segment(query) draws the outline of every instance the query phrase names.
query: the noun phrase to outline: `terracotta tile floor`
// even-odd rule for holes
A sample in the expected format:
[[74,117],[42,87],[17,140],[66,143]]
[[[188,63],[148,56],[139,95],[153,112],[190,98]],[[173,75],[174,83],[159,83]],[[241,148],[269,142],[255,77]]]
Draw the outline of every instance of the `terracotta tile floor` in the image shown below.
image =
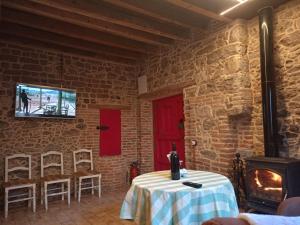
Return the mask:
[[37,211],[34,215],[30,208],[24,207],[14,208],[10,208],[8,218],[4,220],[4,214],[1,210],[0,221],[0,225],[136,225],[134,222],[126,220],[119,219],[120,208],[125,195],[127,191],[121,191],[113,193],[103,193],[100,199],[98,197],[90,195],[83,195],[80,204],[72,198],[70,209],[68,208],[66,199],[65,201],[56,200],[49,202],[49,208],[47,213],[41,205],[38,204]]

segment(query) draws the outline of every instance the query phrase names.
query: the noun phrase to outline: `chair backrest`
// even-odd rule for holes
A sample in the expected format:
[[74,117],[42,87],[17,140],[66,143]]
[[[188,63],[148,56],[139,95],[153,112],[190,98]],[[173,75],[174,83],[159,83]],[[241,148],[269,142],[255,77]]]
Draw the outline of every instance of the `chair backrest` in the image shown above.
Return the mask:
[[[28,178],[31,179],[31,155],[23,154],[16,154],[9,156],[5,157],[5,182],[8,182],[9,178],[9,173],[20,171],[27,171],[28,173]],[[15,159],[19,159],[23,161],[24,160],[27,165],[28,166],[21,166],[17,165],[13,167],[10,168],[9,166],[10,160],[14,160]]]
[[[60,169],[60,173],[61,175],[64,174],[63,158],[63,154],[61,152],[55,151],[51,151],[41,154],[41,177],[44,177],[46,169],[52,167],[58,167]],[[46,163],[46,158],[50,158],[49,162],[50,161],[51,161],[51,157],[58,157],[59,159],[60,160],[55,160],[55,162],[51,162]],[[54,161],[53,159],[52,161]],[[58,161],[60,162],[57,162]]]
[[[77,168],[79,164],[84,163],[90,164],[90,170],[94,171],[93,170],[93,164],[92,151],[90,150],[85,149],[81,149],[79,150],[73,151],[73,160],[74,168],[74,172],[77,172],[78,168]],[[77,158],[78,155],[84,155],[82,154],[87,154],[89,155],[87,159],[85,159]]]
[[277,213],[278,215],[287,216],[300,216],[300,197],[292,197],[288,199],[287,199],[280,203],[279,208],[278,206]]

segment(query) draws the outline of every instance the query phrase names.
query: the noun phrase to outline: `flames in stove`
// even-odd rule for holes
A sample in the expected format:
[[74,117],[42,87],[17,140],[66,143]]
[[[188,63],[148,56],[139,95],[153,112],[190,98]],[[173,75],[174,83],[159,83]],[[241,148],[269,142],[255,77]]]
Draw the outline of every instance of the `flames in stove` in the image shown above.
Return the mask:
[[263,186],[260,181],[258,177],[258,173],[259,173],[257,169],[255,172],[255,178],[254,179],[256,183],[259,188],[263,187]]
[[282,177],[278,174],[268,170],[255,170],[255,175],[254,180],[258,188],[262,189],[265,191],[277,191],[282,192]]

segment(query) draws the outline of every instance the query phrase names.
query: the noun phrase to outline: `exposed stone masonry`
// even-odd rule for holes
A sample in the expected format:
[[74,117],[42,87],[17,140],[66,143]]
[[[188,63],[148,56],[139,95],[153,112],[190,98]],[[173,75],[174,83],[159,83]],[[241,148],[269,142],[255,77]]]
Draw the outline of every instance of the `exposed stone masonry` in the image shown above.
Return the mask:
[[140,121],[139,144],[138,153],[139,151],[138,160],[140,161],[141,165],[141,173],[153,172],[154,168],[154,155],[153,146],[154,148],[153,141],[153,126],[152,113],[153,113],[152,109],[152,105],[151,101],[144,100],[140,99],[139,101]]
[[[210,170],[226,174],[231,167],[231,163],[235,153],[239,152],[244,156],[263,154],[263,137],[261,99],[258,18],[247,21],[237,20],[205,36],[209,38],[196,40],[186,43],[181,43],[161,53],[159,57],[149,58],[143,67],[141,75],[148,75],[148,90],[154,91],[193,81],[195,85],[184,88],[185,134],[186,166],[190,168]],[[275,10],[274,17],[274,46],[275,70],[277,78],[279,129],[282,139],[280,146],[282,156],[300,157],[299,103],[300,87],[299,82],[300,76],[299,55],[300,41],[299,37],[300,29],[300,0],[294,0],[284,5]],[[198,146],[192,147],[190,143],[192,139],[197,140]]]
[[[300,87],[299,83],[300,79],[300,33],[300,0],[291,1],[277,9],[274,15],[274,66],[277,85],[277,99],[278,123],[279,133],[281,137],[279,141],[280,151],[280,155],[284,157],[293,157],[300,158],[300,117],[299,113]],[[252,116],[252,121],[256,124],[254,132],[254,150],[257,152],[261,151],[263,143],[262,135],[263,131],[261,126],[262,122],[261,111],[261,92],[255,91],[260,89],[259,41],[255,38],[258,34],[257,19],[253,19],[248,25],[249,35],[248,53],[249,57],[249,69],[251,74],[252,80],[254,108]]]
[[[71,151],[80,148],[93,149],[96,168],[103,174],[103,186],[107,189],[117,189],[125,184],[126,174],[129,164],[139,158],[141,165],[141,171],[145,173],[153,170],[153,137],[152,100],[137,96],[137,84],[136,79],[138,75],[147,75],[149,94],[164,90],[162,95],[154,95],[162,98],[166,94],[184,92],[186,167],[192,169],[208,170],[226,174],[231,167],[231,163],[235,153],[239,152],[244,156],[263,154],[263,140],[260,75],[258,23],[258,18],[248,21],[238,20],[214,30],[204,38],[198,37],[188,42],[180,42],[166,50],[162,50],[159,56],[151,56],[139,67],[96,61],[65,55],[63,77],[60,77],[60,53],[26,47],[0,42],[0,163],[3,165],[3,157],[18,152],[33,154],[34,176],[39,177],[39,154],[49,150],[58,150],[64,152],[66,173],[71,173],[72,167]],[[277,81],[279,131],[281,136],[280,155],[300,158],[300,14],[300,0],[292,0],[275,10],[274,19],[274,62]],[[69,88],[76,89],[78,94],[77,109],[77,118],[73,120],[35,119],[15,119],[13,114],[14,104],[14,90],[16,82],[30,83]],[[99,131],[95,129],[99,122],[99,105],[111,104],[130,107],[122,110],[122,156],[99,157]],[[191,139],[197,140],[198,146],[191,147]],[[0,175],[3,179],[3,167],[1,165]]]
[[[102,172],[102,184],[104,189],[116,190],[126,185],[126,173],[131,162],[136,160],[137,156],[137,96],[136,67],[104,62],[94,61],[78,57],[64,55],[63,73],[62,78],[60,68],[61,53],[54,52],[0,42],[0,116],[0,184],[4,178],[4,157],[16,153],[24,153],[31,154],[33,158],[33,177],[37,179],[40,175],[40,154],[47,151],[54,150],[61,151],[64,155],[65,173],[71,174],[73,170],[72,151],[84,148],[93,150],[93,156],[96,170]],[[77,114],[76,119],[46,119],[14,118],[14,99],[16,82],[36,84],[76,89],[77,93]],[[99,105],[130,106],[121,110],[122,132],[122,152],[121,156],[105,157],[99,157],[99,132],[96,128],[99,123]]]
[[[196,85],[184,89],[185,120],[186,160],[187,167],[197,169],[206,169],[226,173],[236,148],[239,147],[247,147],[244,145],[252,142],[248,123],[245,124],[246,128],[242,131],[241,125],[236,121],[246,121],[250,118],[252,109],[252,95],[250,79],[248,71],[247,42],[247,24],[243,21],[237,21],[204,40],[194,41],[188,44],[179,45],[165,53],[158,59],[152,58],[148,61],[144,71],[142,72],[148,76],[149,90],[155,91],[164,87],[165,83],[160,81],[165,79],[167,84],[172,85],[182,82],[195,81]],[[190,141],[193,139],[197,140],[198,144],[195,148],[191,148]],[[168,69],[173,67],[177,68],[177,70]]]

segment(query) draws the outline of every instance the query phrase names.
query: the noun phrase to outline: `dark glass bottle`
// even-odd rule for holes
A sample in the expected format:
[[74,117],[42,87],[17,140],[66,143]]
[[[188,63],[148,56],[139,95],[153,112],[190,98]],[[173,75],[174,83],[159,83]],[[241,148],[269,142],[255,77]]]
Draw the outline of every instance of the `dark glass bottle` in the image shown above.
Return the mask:
[[179,180],[180,178],[180,166],[179,157],[176,151],[176,146],[174,142],[172,145],[172,149],[170,158],[171,164],[171,176],[172,180]]

